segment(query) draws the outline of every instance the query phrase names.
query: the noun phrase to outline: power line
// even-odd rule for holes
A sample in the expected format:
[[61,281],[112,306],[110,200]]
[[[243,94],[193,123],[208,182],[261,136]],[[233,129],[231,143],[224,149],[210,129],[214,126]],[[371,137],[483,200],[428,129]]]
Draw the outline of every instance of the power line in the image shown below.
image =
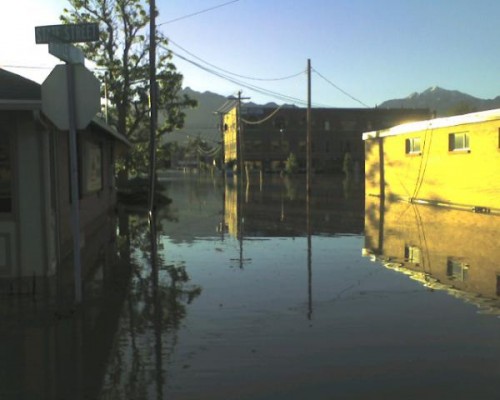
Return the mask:
[[[241,81],[226,75],[220,72],[213,70],[198,63],[179,54],[175,52],[170,49],[165,49],[167,50],[177,57],[209,73],[217,76],[223,79],[241,86],[258,93],[277,99],[285,101],[289,101],[300,104],[304,106],[307,105],[307,101],[263,88]],[[317,104],[314,106],[319,106],[328,107],[328,106]]]
[[368,108],[372,108],[370,106],[360,100],[349,94],[349,93],[342,89],[331,81],[329,80],[315,69],[313,67],[313,71],[328,83],[347,96],[353,100],[359,103]]
[[305,70],[299,72],[294,74],[282,77],[274,78],[260,78],[247,76],[234,73],[219,67],[197,56],[191,52],[187,50],[175,42],[169,37],[169,42],[185,52],[186,53],[204,63],[216,69],[228,74],[241,78],[250,80],[261,81],[278,81],[291,79],[301,75],[305,74]]
[[185,57],[170,50],[174,55],[183,60],[209,73],[217,76],[221,78],[242,86],[246,88],[257,92],[263,94],[283,100],[290,101],[298,102],[303,104],[307,103],[305,101],[300,99],[274,92],[252,85],[239,81],[231,77],[225,75],[217,71],[208,68],[196,62]]
[[158,26],[168,24],[192,17],[200,14],[220,8],[230,4],[237,2],[241,0],[234,0],[224,3],[205,9],[183,16],[170,20],[164,22],[159,24],[156,25]]
[[266,117],[258,121],[251,121],[241,118],[241,121],[249,125],[258,125],[263,123],[267,121],[273,117],[283,106],[284,105],[279,106],[279,107]]

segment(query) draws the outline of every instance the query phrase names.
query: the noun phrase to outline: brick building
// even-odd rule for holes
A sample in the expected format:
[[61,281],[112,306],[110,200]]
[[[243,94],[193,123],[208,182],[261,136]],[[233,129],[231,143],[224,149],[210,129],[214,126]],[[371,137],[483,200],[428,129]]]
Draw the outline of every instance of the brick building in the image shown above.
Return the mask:
[[[235,102],[219,111],[222,115],[222,126],[224,145],[224,162],[226,166],[239,168],[242,160],[247,168],[273,172],[282,170],[288,157],[293,153],[297,159],[300,169],[306,169],[306,135],[307,129],[306,108],[290,107],[286,108],[250,107],[243,105],[239,116],[237,103]],[[406,122],[428,119],[430,114],[428,109],[383,109],[312,108],[312,167],[317,172],[337,172],[342,170],[343,159],[348,152],[351,156],[353,164],[357,164],[362,172],[364,163],[364,145],[361,134],[366,131],[384,129]],[[241,128],[238,135],[238,120]]]

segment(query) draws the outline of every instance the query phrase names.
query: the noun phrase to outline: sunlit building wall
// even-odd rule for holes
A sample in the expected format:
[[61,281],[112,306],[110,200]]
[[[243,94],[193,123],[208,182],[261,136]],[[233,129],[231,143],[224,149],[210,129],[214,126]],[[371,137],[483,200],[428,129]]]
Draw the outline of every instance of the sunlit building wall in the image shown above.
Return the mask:
[[237,127],[237,109],[238,108],[234,107],[226,113],[223,117],[223,124],[224,146],[224,163],[227,164],[232,160],[236,160],[238,156],[238,150]]
[[400,198],[413,201],[417,200],[489,212],[500,211],[500,110],[492,110],[459,116],[436,119],[402,125],[385,130],[364,133],[366,160],[365,165],[366,187],[367,195],[385,196],[385,198]]

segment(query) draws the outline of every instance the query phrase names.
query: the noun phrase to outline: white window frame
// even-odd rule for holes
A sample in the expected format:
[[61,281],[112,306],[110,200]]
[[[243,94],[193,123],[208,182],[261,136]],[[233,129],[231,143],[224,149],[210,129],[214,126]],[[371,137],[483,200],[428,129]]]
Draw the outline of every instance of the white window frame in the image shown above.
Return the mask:
[[449,134],[449,152],[459,152],[470,151],[470,136],[468,132],[454,132]]
[[[421,155],[422,153],[422,144],[421,137],[410,137],[412,138],[407,138],[405,141],[405,150],[406,154],[415,155]],[[416,147],[416,143],[418,143],[418,150]]]

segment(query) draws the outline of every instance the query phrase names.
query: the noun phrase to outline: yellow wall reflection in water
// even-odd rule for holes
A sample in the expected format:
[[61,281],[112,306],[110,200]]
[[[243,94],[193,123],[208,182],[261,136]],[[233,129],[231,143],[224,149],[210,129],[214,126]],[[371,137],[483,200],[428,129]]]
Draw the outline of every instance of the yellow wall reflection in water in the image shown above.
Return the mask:
[[370,196],[365,198],[365,255],[369,255],[387,267],[409,274],[412,278],[420,281],[427,286],[437,289],[444,289],[456,296],[461,297],[478,305],[485,312],[500,313],[500,249],[498,242],[500,231],[500,216],[480,214],[465,211],[399,202],[382,202],[379,198]]

